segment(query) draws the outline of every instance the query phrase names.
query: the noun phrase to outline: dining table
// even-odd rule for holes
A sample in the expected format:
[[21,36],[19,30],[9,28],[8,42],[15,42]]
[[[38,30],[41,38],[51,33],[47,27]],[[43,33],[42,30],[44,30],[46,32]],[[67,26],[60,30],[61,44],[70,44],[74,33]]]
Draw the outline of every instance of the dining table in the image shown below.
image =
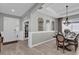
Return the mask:
[[[65,40],[67,43],[72,42],[74,42],[75,37],[76,39],[77,34],[74,36],[64,36]],[[72,44],[68,44],[65,48],[67,51],[72,51],[71,48],[67,47],[71,45]]]

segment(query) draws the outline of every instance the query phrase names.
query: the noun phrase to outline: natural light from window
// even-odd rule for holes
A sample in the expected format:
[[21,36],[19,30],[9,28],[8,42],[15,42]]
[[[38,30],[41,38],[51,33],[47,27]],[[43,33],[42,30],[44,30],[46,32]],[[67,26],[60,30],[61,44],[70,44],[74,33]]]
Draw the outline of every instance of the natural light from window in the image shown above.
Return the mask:
[[67,26],[63,24],[64,22],[63,20],[62,25],[62,32],[64,32],[64,29],[68,29],[73,32],[79,33],[79,23],[77,21],[73,21],[73,23],[72,23]]

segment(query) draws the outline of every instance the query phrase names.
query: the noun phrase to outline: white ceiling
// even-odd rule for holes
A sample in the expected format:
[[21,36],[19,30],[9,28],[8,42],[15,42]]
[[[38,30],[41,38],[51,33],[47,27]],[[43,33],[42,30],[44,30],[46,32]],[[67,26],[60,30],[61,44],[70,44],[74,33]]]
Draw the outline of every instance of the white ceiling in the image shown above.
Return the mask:
[[70,6],[68,8],[68,15],[72,15],[79,14],[79,3],[47,3],[42,6],[43,8],[39,10],[38,11],[51,16],[56,17],[54,18],[62,17],[66,16],[66,5]]
[[[35,3],[0,3],[0,13],[8,14],[12,15],[21,16],[31,8],[34,4]],[[12,11],[13,11],[13,12],[12,13]]]
[[[68,13],[69,11],[68,15],[72,15],[79,14],[79,3],[46,3],[42,5],[43,8],[42,9],[38,9],[38,11],[47,15],[57,18],[61,17],[65,17],[66,15],[66,5],[68,5],[69,6]],[[28,12],[28,10],[32,8],[32,5],[33,7],[35,3],[0,3],[0,13],[8,14],[18,16],[23,16],[24,13]],[[13,10],[15,12],[12,12],[12,8]]]

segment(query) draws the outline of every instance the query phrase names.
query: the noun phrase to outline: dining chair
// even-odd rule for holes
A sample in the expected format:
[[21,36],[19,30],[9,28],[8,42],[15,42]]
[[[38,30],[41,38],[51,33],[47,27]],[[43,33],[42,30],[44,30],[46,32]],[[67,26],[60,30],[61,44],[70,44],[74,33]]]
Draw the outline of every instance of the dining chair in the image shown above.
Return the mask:
[[69,39],[67,39],[67,40],[69,44],[70,45],[74,45],[75,49],[75,53],[78,47],[78,43],[79,35],[78,33],[73,40],[73,38]]
[[76,33],[74,32],[70,32],[71,36],[72,37],[76,36]]
[[1,53],[1,48],[3,44],[3,38],[0,32],[0,51]]
[[62,47],[63,49],[63,54],[64,52],[65,46],[69,44],[66,42],[65,43],[65,39],[63,35],[61,34],[57,34],[56,36],[56,40],[57,50],[60,50],[57,48]]
[[64,32],[65,36],[67,36],[70,32],[70,30],[69,29],[65,29]]

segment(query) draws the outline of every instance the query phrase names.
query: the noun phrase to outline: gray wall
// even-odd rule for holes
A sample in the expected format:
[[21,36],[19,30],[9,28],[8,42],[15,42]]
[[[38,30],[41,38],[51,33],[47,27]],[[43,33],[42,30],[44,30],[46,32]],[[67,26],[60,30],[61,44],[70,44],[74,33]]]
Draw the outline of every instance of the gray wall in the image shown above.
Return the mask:
[[54,28],[55,26],[55,31],[58,32],[58,19],[55,19],[55,25]]
[[79,14],[75,15],[69,16],[69,19],[72,19],[79,18]]
[[[69,20],[79,18],[79,14],[75,15],[73,15],[68,17]],[[66,20],[65,16],[63,19],[64,20]]]
[[0,13],[0,32],[3,31],[3,17]]
[[20,30],[22,30],[22,18],[17,16],[5,14],[0,13],[0,31],[3,31],[3,29],[4,17],[7,17],[16,18],[20,19]]
[[[32,45],[35,45],[39,43],[40,43],[45,41],[47,41],[53,38],[54,33],[53,30],[51,30],[51,28],[52,26],[51,26],[52,24],[51,24],[53,20],[55,22],[55,24],[57,24],[57,21],[55,22],[55,19],[53,17],[43,14],[37,11],[35,13],[31,14],[31,19],[30,19],[30,26],[31,27],[30,30],[31,30],[32,35],[30,33],[29,38],[30,40],[28,41],[33,44]],[[38,18],[40,17],[40,18],[43,18],[44,21],[44,24],[43,25],[44,27],[43,28],[45,29],[43,31],[38,31]],[[49,26],[50,26],[50,28],[49,31],[46,31],[46,20],[49,20],[50,21],[49,23],[50,23]],[[57,29],[57,28],[54,28]],[[56,26],[55,26],[56,27]],[[31,41],[32,40],[32,41]]]
[[42,18],[44,20],[43,27],[44,30],[42,31],[46,31],[46,20],[49,20],[50,21],[49,24],[50,22],[49,26],[50,26],[49,30],[52,31],[51,29],[52,27],[51,26],[51,22],[54,21],[55,23],[55,19],[50,16],[48,16],[37,11],[31,15],[30,28],[31,26],[31,32],[37,32],[38,30],[38,18]]
[[22,31],[23,26],[22,21],[23,23],[23,19],[20,19],[19,23],[20,21],[20,31]]
[[59,18],[58,21],[58,32],[62,32],[62,18]]

